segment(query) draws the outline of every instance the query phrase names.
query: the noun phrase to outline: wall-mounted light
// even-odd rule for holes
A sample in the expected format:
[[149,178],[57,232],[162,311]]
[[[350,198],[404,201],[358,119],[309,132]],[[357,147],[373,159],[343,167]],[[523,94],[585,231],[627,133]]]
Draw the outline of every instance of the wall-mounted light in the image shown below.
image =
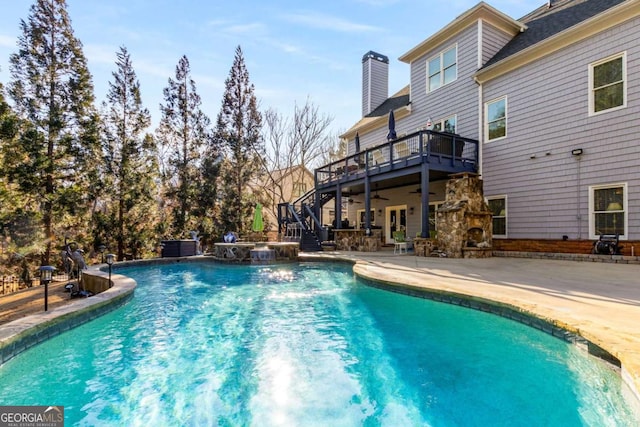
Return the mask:
[[573,149],[571,152],[572,155],[575,156],[579,156],[583,154],[583,149],[579,148],[577,149]]
[[378,209],[378,214],[382,214],[382,209]]
[[410,207],[409,208],[409,214],[412,215],[414,214],[414,207],[412,206]]

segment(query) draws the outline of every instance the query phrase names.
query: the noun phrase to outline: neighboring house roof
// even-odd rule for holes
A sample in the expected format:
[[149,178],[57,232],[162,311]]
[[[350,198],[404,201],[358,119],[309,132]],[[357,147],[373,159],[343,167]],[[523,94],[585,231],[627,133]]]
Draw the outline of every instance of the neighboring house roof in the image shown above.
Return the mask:
[[379,128],[388,124],[388,113],[393,110],[396,120],[406,116],[410,113],[410,84],[403,88],[387,99],[370,113],[361,119],[353,126],[339,137],[343,138],[354,139],[356,132],[363,134]]
[[289,167],[280,169],[273,170],[270,175],[273,177],[274,181],[278,182],[286,178],[291,176],[296,173],[302,169],[302,173],[307,175],[313,178],[313,173],[306,167],[302,165],[297,165]]
[[551,9],[545,13],[539,9],[526,16],[528,29],[522,33],[517,35],[509,42],[475,74],[474,78],[480,84],[530,63],[534,62],[547,55],[632,19],[640,16],[640,0],[575,0],[570,2],[561,4],[555,11]]
[[524,17],[528,28],[523,32],[518,34],[490,59],[483,67],[484,68],[504,59],[578,24],[601,13],[606,10],[621,3],[626,0],[576,0],[559,4],[557,8],[544,6]]

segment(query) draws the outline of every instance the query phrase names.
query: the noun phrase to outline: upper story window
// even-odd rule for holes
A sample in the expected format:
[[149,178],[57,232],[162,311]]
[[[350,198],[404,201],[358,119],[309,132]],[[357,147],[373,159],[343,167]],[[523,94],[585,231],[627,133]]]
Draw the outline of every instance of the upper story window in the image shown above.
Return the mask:
[[603,234],[610,235],[619,235],[621,239],[626,239],[627,209],[627,187],[626,183],[594,186],[589,187],[590,227],[590,238],[595,239]]
[[433,129],[434,131],[451,133],[456,134],[456,116],[452,116],[433,123]]
[[485,116],[486,140],[489,141],[505,137],[507,129],[507,103],[506,96],[486,103],[485,108],[486,113]]
[[507,210],[506,212],[507,205],[506,200],[506,196],[495,196],[487,199],[487,203],[492,215],[493,237],[507,237]]
[[429,92],[454,81],[457,77],[457,46],[454,46],[446,50],[431,58],[427,62],[427,91]]
[[613,109],[624,108],[626,105],[626,53],[621,53],[589,65],[589,82],[590,86],[589,101],[589,114],[595,114]]

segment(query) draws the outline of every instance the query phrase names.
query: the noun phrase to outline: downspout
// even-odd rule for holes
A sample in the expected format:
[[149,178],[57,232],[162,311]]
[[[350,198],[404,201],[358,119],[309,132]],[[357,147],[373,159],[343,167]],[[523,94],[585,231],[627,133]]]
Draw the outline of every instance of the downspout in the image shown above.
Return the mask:
[[[474,77],[474,81],[478,84],[478,156],[478,173],[482,178],[483,166],[483,134],[484,136],[483,127],[483,87],[476,77]],[[478,49],[477,66],[478,70],[483,66],[482,59],[483,29],[483,22],[481,18],[478,22]]]
[[482,84],[476,80],[479,86],[478,87],[478,173],[482,178],[483,170],[483,138],[484,134],[483,123],[483,88]]

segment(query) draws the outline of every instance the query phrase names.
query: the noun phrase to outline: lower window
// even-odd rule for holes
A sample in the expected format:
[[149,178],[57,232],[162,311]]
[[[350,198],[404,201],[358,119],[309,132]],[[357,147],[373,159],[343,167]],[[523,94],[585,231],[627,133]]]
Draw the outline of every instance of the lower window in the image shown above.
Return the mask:
[[591,186],[589,189],[590,213],[590,238],[595,239],[602,235],[618,235],[624,238],[626,234],[627,212],[627,188],[626,183],[597,186]]
[[493,237],[507,237],[507,225],[506,196],[497,196],[495,197],[487,198],[487,202],[489,209],[493,215],[492,219],[493,231]]

